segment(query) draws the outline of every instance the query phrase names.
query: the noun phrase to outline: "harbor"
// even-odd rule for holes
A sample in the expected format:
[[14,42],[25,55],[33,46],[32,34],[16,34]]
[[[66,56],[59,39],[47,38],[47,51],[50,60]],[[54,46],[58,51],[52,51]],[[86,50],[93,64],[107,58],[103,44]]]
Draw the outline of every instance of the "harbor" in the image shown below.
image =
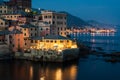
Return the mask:
[[[98,49],[98,52],[91,53],[86,55],[82,55],[82,56],[77,59],[79,60],[70,61],[61,63],[45,62],[35,61],[23,60],[17,59],[19,60],[4,60],[0,61],[0,68],[1,66],[0,74],[4,76],[1,76],[1,79],[8,79],[15,80],[19,78],[19,79],[26,80],[26,79],[30,80],[37,80],[45,78],[43,79],[47,80],[58,80],[56,79],[64,80],[68,79],[69,80],[81,80],[79,79],[86,80],[90,79],[97,80],[114,80],[119,79],[119,74],[120,70],[119,69],[120,65],[119,61],[111,61],[109,60],[110,55],[112,57],[114,56],[109,54],[111,53],[115,52],[119,52],[119,49],[120,45],[118,44],[119,40],[117,39],[115,39],[119,36],[119,30],[118,28],[118,32],[113,35],[114,34],[110,34],[109,36],[106,34],[100,34],[102,35],[95,34],[93,38],[92,36],[93,35],[85,34],[77,35],[78,38],[76,38],[80,40],[78,41],[81,41],[81,39],[87,41],[87,44],[91,45],[91,48],[94,49],[98,47],[100,47],[103,49]],[[89,38],[89,40],[84,38],[87,37]],[[106,39],[106,38],[109,39],[109,43]],[[95,42],[94,43],[90,41],[93,41],[92,38]],[[103,56],[101,55],[104,55],[107,54],[109,55]],[[100,36],[104,36],[104,38],[102,37],[98,37]],[[9,74],[9,72],[11,74],[11,78]],[[111,50],[111,46],[112,44],[112,48]],[[6,73],[4,72],[8,72],[8,74]],[[115,56],[114,58],[116,59]],[[114,76],[113,74],[114,72]],[[104,76],[106,77],[103,77]]]

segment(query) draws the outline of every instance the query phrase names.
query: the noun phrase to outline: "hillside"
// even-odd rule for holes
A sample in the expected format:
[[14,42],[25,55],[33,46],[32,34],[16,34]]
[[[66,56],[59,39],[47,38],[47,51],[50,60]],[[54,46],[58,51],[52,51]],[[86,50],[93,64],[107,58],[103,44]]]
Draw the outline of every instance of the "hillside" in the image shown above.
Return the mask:
[[67,23],[68,27],[81,27],[90,26],[87,22],[76,16],[74,16],[67,12],[60,12],[63,13],[67,14]]

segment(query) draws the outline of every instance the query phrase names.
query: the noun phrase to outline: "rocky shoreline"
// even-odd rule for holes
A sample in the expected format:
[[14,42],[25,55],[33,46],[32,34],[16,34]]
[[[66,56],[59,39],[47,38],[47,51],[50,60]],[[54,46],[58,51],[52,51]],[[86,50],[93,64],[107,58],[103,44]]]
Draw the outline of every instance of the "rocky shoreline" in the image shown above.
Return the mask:
[[[120,62],[120,52],[114,52],[107,54],[109,53],[104,52],[102,48],[98,48],[98,50],[91,50],[91,48],[90,47],[82,46],[83,47],[79,48],[79,53],[80,51],[78,58],[85,56],[93,55],[97,57],[102,57],[103,60],[107,62]],[[32,59],[21,56],[17,57],[14,55],[12,54],[14,53],[9,53],[5,54],[0,54],[0,60],[9,60],[13,59],[22,60],[26,60],[35,61],[39,61],[36,59]],[[75,60],[74,58],[72,61]],[[48,62],[49,62],[49,61],[48,60]]]

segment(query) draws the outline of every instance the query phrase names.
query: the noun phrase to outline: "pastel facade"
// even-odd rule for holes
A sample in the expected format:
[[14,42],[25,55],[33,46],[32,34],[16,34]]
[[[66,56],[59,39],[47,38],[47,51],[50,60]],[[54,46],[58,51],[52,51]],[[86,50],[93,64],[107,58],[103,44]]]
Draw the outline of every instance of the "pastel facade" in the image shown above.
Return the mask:
[[13,20],[17,21],[18,19],[21,15],[22,14],[4,14],[0,16],[3,17],[5,19],[9,20]]
[[10,13],[11,9],[10,11],[10,7],[8,7],[5,3],[1,3],[0,6],[0,14],[3,14]]
[[[23,51],[27,51],[26,50],[30,49],[31,42],[30,42],[29,38],[35,36],[37,36],[37,30],[35,26],[28,24],[24,24],[26,25],[17,26],[13,26],[9,27],[9,31],[14,33],[12,34],[11,32],[9,35],[10,44],[9,44],[15,53],[19,48]],[[14,31],[17,30],[17,33],[12,32]]]
[[29,12],[31,8],[31,3],[32,5],[31,0],[9,0],[6,4],[11,7],[14,9],[12,10],[21,10]]
[[37,26],[37,36],[41,36],[40,37],[49,35],[50,33],[50,27],[51,25],[49,23],[41,21],[35,21],[30,23],[36,26]]
[[18,26],[11,26],[9,29],[9,45],[10,49],[14,52],[21,51],[23,51],[24,47],[24,38],[22,33],[19,29],[19,28],[16,27]]
[[47,22],[52,25],[51,28],[51,34],[54,35],[59,35],[66,36],[66,27],[67,23],[66,18],[66,14],[62,13],[55,12],[51,11],[42,11],[41,15],[42,13],[42,20],[45,22]]
[[[76,42],[75,42],[72,40],[68,38],[58,35],[57,36],[55,35],[49,35],[45,37],[34,37],[30,40],[33,40],[34,45],[31,46],[31,49],[34,49],[32,48],[37,49],[41,49],[44,50],[42,49],[46,50],[50,50],[48,49],[54,50],[58,50],[58,51],[72,48],[77,48]],[[35,43],[36,42],[38,43]]]
[[1,18],[0,19],[0,30],[5,30],[5,28],[9,27],[9,21],[5,19]]
[[30,48],[31,43],[30,38],[34,36],[37,36],[37,28],[34,26],[30,24],[24,24],[26,25],[22,25],[20,26],[20,30],[21,30],[23,34],[24,44],[24,49],[26,49],[26,50]]

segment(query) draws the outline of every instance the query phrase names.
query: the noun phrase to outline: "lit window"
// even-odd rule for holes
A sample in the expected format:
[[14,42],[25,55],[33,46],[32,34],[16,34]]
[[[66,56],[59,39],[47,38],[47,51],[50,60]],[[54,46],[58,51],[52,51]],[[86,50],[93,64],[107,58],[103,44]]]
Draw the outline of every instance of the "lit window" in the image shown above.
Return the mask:
[[50,42],[52,43],[54,41],[51,40]]
[[61,43],[63,43],[62,39],[60,42]]
[[49,40],[46,40],[46,42],[49,42]]

